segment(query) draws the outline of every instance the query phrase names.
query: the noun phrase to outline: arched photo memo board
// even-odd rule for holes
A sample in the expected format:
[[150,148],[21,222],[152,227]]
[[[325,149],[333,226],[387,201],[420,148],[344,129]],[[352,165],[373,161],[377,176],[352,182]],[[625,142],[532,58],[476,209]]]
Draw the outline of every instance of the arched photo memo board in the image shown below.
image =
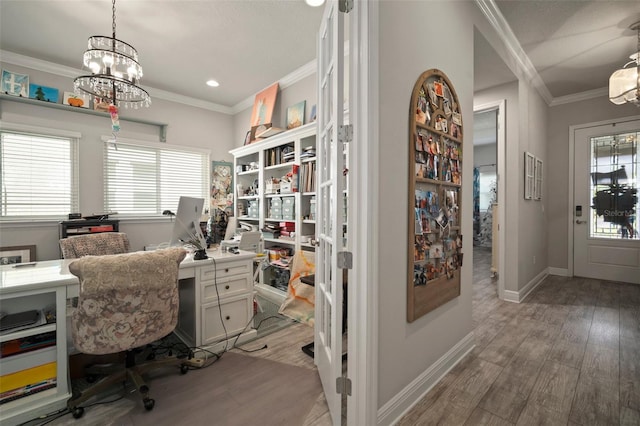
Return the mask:
[[445,74],[436,68],[424,72],[417,80],[411,98],[409,124],[409,172],[408,241],[407,320],[411,322],[460,295],[460,271],[462,264],[462,237],[460,233],[461,201],[463,124],[459,101],[453,86]]

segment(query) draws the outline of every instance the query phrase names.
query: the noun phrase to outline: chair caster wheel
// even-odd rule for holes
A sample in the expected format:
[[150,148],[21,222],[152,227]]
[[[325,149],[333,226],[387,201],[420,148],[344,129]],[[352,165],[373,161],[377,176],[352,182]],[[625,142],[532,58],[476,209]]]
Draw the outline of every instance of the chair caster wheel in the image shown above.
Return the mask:
[[150,398],[145,398],[143,401],[145,409],[148,411],[150,411],[154,408],[155,404],[155,400]]
[[84,413],[84,408],[82,407],[76,407],[72,409],[72,414],[75,419],[78,419],[82,417]]
[[181,364],[180,370],[181,374],[185,374],[189,371],[189,367],[185,364]]

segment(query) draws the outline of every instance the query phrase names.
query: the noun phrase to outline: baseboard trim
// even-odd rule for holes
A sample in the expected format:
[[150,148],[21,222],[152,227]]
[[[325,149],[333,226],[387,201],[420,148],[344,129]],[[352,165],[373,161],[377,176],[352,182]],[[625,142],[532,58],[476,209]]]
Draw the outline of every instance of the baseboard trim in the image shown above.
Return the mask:
[[522,290],[516,291],[505,290],[504,295],[504,300],[517,303],[521,303],[549,274],[549,268],[546,268],[524,286]]
[[548,270],[549,275],[561,276],[568,277],[569,273],[567,268],[563,268],[549,267]]
[[377,421],[377,425],[393,425],[416,404],[456,365],[475,347],[473,331],[462,339],[444,355],[408,385],[386,403],[378,410]]

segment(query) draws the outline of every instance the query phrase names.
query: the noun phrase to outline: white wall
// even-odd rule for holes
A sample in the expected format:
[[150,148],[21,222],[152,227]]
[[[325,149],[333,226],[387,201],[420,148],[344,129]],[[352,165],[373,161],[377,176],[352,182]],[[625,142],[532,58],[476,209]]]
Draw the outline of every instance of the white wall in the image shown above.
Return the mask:
[[569,159],[569,126],[578,125],[624,117],[639,116],[638,108],[632,105],[615,105],[609,101],[606,95],[598,98],[555,106],[550,109],[547,143],[548,159],[546,163],[546,176],[547,184],[544,189],[546,191],[548,224],[547,230],[548,246],[547,254],[549,266],[564,269],[568,268],[568,210],[573,201],[568,199],[568,186],[573,181],[568,169]]
[[[466,146],[472,146],[473,108],[473,22],[470,15],[476,11],[474,3],[433,1],[428,2],[382,1],[379,12],[379,78],[380,120],[378,124],[380,147],[379,157],[380,189],[379,198],[381,202],[379,239],[382,243],[379,249],[379,304],[378,403],[381,408],[472,331],[471,304],[471,277],[472,255],[471,238],[465,239],[464,260],[461,276],[461,295],[412,323],[407,323],[407,215],[402,213],[409,205],[407,186],[410,172],[408,163],[409,153],[409,104],[413,87],[417,78],[427,69],[438,68],[448,76],[458,95],[461,107]],[[462,234],[472,235],[472,189],[473,149],[463,149]],[[440,43],[443,34],[447,34],[446,42]]]
[[[236,146],[233,142],[233,117],[228,115],[153,98],[149,109],[129,110],[124,109],[120,112],[122,129],[117,136],[158,141],[159,133],[158,127],[128,122],[124,118],[128,116],[168,124],[167,143],[176,145],[203,148],[211,151],[211,160],[231,160],[229,150]],[[1,101],[2,123],[14,123],[76,131],[82,134],[79,150],[80,170],[80,211],[84,214],[98,213],[103,211],[102,135],[111,135],[111,121],[108,115],[101,117],[8,101]],[[59,259],[57,222],[50,222],[25,223],[18,225],[0,224],[0,246],[37,244],[37,260]],[[133,250],[139,250],[148,244],[154,244],[169,240],[172,226],[168,219],[163,218],[155,221],[121,221],[121,230],[129,234]],[[2,68],[29,75],[32,82],[58,88],[60,92],[73,90],[72,79],[3,63]]]

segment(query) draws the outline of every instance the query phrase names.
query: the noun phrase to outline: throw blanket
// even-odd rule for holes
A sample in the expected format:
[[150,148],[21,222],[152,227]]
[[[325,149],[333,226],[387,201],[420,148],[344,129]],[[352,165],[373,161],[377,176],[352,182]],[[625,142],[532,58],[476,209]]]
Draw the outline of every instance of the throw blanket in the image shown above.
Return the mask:
[[314,323],[315,293],[315,288],[300,281],[301,277],[315,274],[315,253],[301,250],[294,255],[291,265],[291,272],[288,287],[287,295],[278,312],[294,320],[313,327]]

